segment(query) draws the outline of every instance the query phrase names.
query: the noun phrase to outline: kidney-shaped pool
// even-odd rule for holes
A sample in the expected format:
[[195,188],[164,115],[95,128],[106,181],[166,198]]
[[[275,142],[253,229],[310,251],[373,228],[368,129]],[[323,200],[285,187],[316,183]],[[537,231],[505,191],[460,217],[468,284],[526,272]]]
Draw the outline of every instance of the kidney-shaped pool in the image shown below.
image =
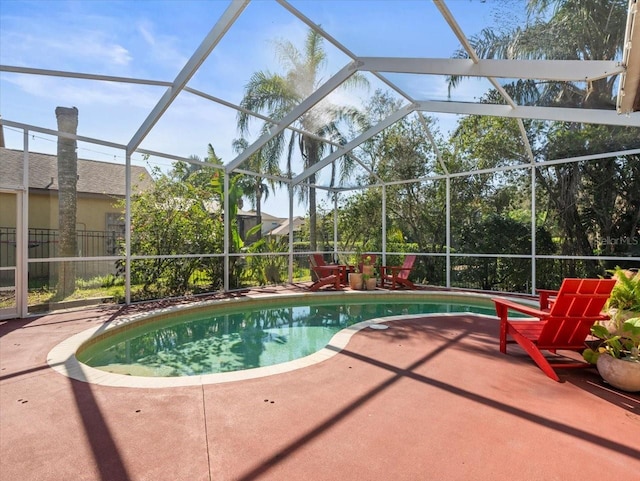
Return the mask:
[[[162,378],[190,377],[252,370],[256,375],[267,366],[282,366],[264,373],[285,371],[324,359],[334,354],[345,345],[351,334],[361,328],[399,317],[430,314],[472,313],[495,316],[495,310],[489,297],[480,295],[448,295],[428,293],[376,293],[358,294],[275,296],[225,302],[213,302],[193,307],[158,312],[77,335],[71,342],[78,365],[69,367],[69,359],[62,361],[64,353],[53,350],[49,357],[49,365],[61,364],[68,375],[79,372],[79,378],[87,378],[85,366],[120,376]],[[252,373],[239,378],[256,377]],[[327,352],[326,346],[331,343],[331,352]],[[303,358],[307,361],[295,364]]]

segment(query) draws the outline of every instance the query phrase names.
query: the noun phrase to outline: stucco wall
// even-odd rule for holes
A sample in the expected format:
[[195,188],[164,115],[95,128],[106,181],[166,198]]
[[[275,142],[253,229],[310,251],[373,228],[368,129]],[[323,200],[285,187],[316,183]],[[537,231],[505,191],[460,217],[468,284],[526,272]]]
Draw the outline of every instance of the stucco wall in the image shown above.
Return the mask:
[[[92,231],[104,231],[106,227],[106,214],[123,212],[114,206],[116,199],[105,197],[87,197],[79,196],[77,203],[77,229]],[[58,210],[57,193],[53,192],[49,194],[29,194],[29,228],[58,229]],[[15,228],[15,199],[15,195],[0,192],[0,227],[10,227]]]

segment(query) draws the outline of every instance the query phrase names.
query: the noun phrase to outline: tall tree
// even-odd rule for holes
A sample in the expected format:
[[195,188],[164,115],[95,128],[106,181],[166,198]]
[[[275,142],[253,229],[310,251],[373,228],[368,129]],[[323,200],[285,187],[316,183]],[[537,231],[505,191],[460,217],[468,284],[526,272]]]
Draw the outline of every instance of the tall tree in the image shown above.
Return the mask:
[[[485,58],[588,60],[614,60],[620,57],[623,42],[628,0],[529,0],[527,24],[514,30],[498,32],[490,28],[469,39],[478,56]],[[637,237],[637,224],[633,215],[616,215],[640,203],[640,191],[629,194],[626,185],[637,185],[638,179],[630,176],[638,156],[622,156],[595,161],[558,164],[536,171],[540,185],[545,189],[550,208],[558,225],[557,237],[562,238],[562,253],[589,256],[599,250],[599,238],[611,239],[611,235]],[[529,139],[538,160],[553,160],[597,153],[636,148],[640,146],[639,129],[549,122],[532,122],[527,124]],[[583,107],[605,109],[615,109],[615,76],[588,82],[555,82],[531,80],[513,82],[505,87],[517,103],[529,105]],[[628,252],[629,244],[619,243],[607,247],[615,247],[618,253]],[[488,95],[486,101],[504,102],[495,91]],[[590,262],[587,274],[597,273],[597,266]],[[460,77],[450,78],[450,88],[458,85]],[[460,50],[453,55],[459,58],[467,58],[467,52]],[[624,183],[615,179],[625,179]]]
[[[75,257],[77,253],[76,220],[77,206],[77,143],[75,139],[71,139],[59,136],[57,144],[58,187],[59,257]],[[75,288],[75,261],[65,261],[60,263],[58,275],[57,296],[63,298],[74,292]],[[78,111],[76,107],[69,108],[57,107],[55,111],[59,131],[75,135],[77,131],[78,119]]]
[[[409,116],[400,120],[366,142],[362,146],[362,159],[377,175],[386,180],[407,180],[420,178],[435,172],[442,173],[432,144],[426,140],[424,127],[418,119]],[[444,244],[444,203],[437,182],[409,182],[388,185],[386,189],[387,226],[388,232],[399,231],[407,241],[418,243],[421,249],[429,252],[435,243]],[[371,123],[375,124],[400,108],[403,102],[382,91],[377,91],[365,108],[366,113]],[[364,229],[379,229],[368,211],[360,209],[364,215],[362,219]],[[377,181],[367,173],[367,178],[361,179],[364,184]],[[381,193],[367,192],[363,197],[380,197]],[[429,128],[433,131],[432,119],[426,118]],[[351,203],[354,207],[359,204]]]
[[[511,30],[497,31],[492,28],[483,29],[479,34],[470,37],[470,43],[480,58],[491,59],[607,60],[619,58],[623,44],[628,0],[529,0],[527,4],[528,17],[526,25]],[[535,80],[521,81],[514,84],[513,96],[522,104],[534,103],[548,105],[565,105],[604,108],[615,108],[614,89],[617,77],[612,76],[583,83],[569,82],[554,82]],[[461,49],[453,55],[457,58],[468,58],[468,53]],[[450,77],[450,88],[458,85],[461,77]]]
[[[326,63],[326,53],[323,47],[323,39],[316,31],[310,30],[307,35],[303,51],[287,40],[275,42],[276,53],[285,71],[283,75],[261,70],[253,74],[245,88],[245,93],[240,105],[245,109],[264,113],[278,121],[319,87],[322,81],[321,73]],[[325,99],[303,114],[295,123],[298,128],[316,135],[342,143],[347,143],[339,128],[343,122],[353,122],[360,118],[359,112],[353,108],[337,106]],[[284,132],[274,137],[265,148],[280,156],[286,150],[286,173],[292,176],[292,163],[295,147],[298,146],[305,168],[316,164],[330,148],[328,144],[319,140],[315,137],[290,130],[288,135]],[[312,187],[316,181],[316,174],[307,177],[309,210],[310,240],[310,248],[315,251],[317,247],[316,220],[316,190]],[[238,113],[238,125],[240,132],[244,135],[248,133],[252,116],[245,111]],[[345,179],[350,172],[354,160],[349,156],[342,156],[340,166],[340,180]],[[367,85],[362,76],[355,74],[345,84],[346,86]],[[261,128],[262,135],[268,132],[272,125],[266,121]],[[301,201],[307,197],[307,189],[299,190]]]

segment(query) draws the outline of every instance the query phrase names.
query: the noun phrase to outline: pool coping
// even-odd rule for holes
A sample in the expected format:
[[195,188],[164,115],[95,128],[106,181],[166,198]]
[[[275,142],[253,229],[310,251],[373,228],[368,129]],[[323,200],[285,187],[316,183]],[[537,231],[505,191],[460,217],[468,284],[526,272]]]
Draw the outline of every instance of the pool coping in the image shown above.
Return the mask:
[[[469,298],[489,300],[494,297],[505,297],[493,295],[474,293],[463,293],[400,291],[373,291],[369,293],[358,291],[344,291],[337,293],[329,292],[323,293],[263,294],[248,295],[242,298],[209,300],[190,304],[157,309],[115,319],[73,335],[55,346],[47,355],[47,364],[55,371],[74,380],[105,386],[137,388],[164,388],[205,385],[240,381],[270,376],[304,368],[324,361],[336,355],[345,348],[352,336],[361,330],[374,325],[398,320],[424,317],[460,315],[459,312],[386,316],[363,321],[344,328],[333,336],[325,347],[307,356],[290,361],[273,365],[230,372],[178,377],[153,377],[137,376],[113,373],[91,367],[79,361],[75,354],[85,343],[102,335],[112,329],[120,329],[128,325],[134,326],[148,319],[153,320],[174,314],[179,311],[194,311],[207,308],[213,305],[236,304],[266,300],[318,299],[322,296],[330,296],[334,298],[342,296],[375,297],[416,297],[425,298],[444,297]],[[471,313],[478,316],[495,317],[482,314]]]

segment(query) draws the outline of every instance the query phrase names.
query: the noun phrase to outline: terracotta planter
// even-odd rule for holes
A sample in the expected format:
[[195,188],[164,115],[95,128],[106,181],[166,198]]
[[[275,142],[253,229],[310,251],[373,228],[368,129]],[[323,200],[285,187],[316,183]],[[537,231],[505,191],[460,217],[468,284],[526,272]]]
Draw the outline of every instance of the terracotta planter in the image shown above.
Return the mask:
[[377,282],[377,278],[373,277],[366,279],[366,290],[375,290],[376,288]]
[[373,265],[363,265],[362,268],[362,273],[365,275],[373,276],[374,267]]
[[597,366],[598,372],[606,382],[615,387],[628,392],[640,392],[640,362],[636,361],[629,361],[615,358],[607,354],[602,354],[598,357]]
[[351,289],[356,290],[362,290],[363,288],[363,274],[361,273],[350,273],[349,276],[349,285]]

